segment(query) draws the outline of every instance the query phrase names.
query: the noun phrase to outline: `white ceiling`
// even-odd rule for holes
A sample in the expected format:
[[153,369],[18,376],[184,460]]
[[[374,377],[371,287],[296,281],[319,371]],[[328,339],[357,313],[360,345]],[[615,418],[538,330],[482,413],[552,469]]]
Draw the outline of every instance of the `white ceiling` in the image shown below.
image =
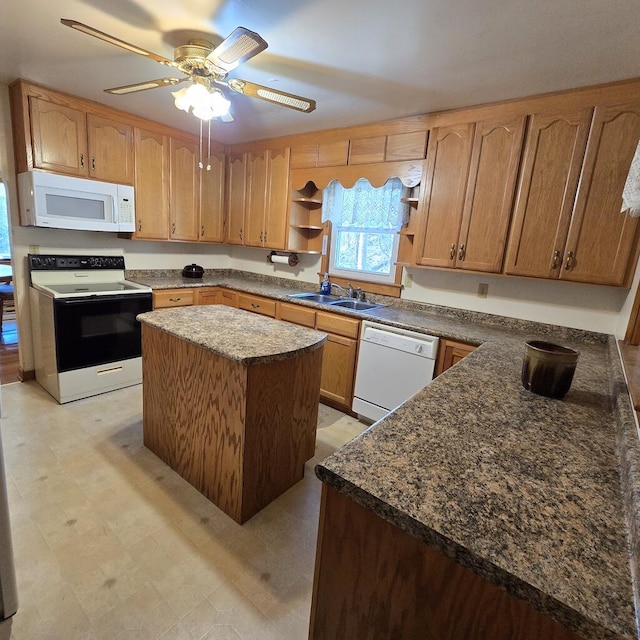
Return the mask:
[[239,25],[258,32],[270,47],[229,75],[317,100],[317,110],[309,115],[232,93],[234,123],[213,123],[212,137],[225,142],[236,142],[370,122],[640,76],[640,2],[633,0],[254,0],[2,0],[0,8],[0,83],[23,78],[196,133],[199,121],[174,107],[169,87],[123,96],[106,95],[102,89],[173,75],[163,66],[59,24],[62,17],[77,20],[116,37],[172,59],[174,47],[206,32],[217,43]]

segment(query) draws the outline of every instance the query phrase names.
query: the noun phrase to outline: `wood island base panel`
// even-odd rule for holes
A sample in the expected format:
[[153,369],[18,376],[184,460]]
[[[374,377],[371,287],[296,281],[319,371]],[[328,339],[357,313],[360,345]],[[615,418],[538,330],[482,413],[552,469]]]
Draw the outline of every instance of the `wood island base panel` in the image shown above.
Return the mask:
[[[316,336],[321,348],[303,350],[294,357],[240,362],[161,330],[143,323],[143,444],[234,520],[241,525],[302,478],[305,464],[314,454],[319,397],[323,334],[304,329]],[[173,313],[185,310],[171,309],[144,315]],[[252,315],[238,310],[226,310],[252,319]],[[261,322],[284,324],[271,319],[257,318]],[[221,310],[208,308],[201,311]]]

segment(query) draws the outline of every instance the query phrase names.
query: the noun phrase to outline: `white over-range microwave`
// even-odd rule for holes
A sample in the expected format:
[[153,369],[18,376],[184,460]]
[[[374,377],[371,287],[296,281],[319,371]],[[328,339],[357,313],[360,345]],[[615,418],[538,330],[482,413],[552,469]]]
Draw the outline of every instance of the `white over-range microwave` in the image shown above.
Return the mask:
[[110,183],[32,170],[18,175],[18,183],[22,224],[40,227],[95,231],[130,232],[135,230],[134,186]]

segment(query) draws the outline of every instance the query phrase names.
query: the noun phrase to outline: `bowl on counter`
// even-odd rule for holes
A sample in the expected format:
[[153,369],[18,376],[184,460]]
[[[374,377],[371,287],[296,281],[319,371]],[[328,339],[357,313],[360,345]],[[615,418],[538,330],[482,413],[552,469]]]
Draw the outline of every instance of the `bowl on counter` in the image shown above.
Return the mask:
[[202,278],[204,271],[203,267],[194,263],[190,264],[192,265],[187,265],[183,268],[182,273],[182,277],[193,278]]
[[540,395],[552,398],[563,398],[569,390],[573,379],[579,353],[570,348],[544,341],[533,340],[525,343],[525,353],[522,368],[522,384],[524,388]]

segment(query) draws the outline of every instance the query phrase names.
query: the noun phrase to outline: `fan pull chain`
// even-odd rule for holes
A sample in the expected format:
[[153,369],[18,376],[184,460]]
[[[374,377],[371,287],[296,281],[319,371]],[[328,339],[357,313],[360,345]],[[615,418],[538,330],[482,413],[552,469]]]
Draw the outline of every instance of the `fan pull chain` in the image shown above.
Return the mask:
[[199,145],[199,159],[198,166],[201,170],[203,167],[203,132],[202,121],[203,120],[199,119],[200,124]]
[[207,163],[206,170],[209,171],[211,170],[211,120],[208,120],[208,148]]

